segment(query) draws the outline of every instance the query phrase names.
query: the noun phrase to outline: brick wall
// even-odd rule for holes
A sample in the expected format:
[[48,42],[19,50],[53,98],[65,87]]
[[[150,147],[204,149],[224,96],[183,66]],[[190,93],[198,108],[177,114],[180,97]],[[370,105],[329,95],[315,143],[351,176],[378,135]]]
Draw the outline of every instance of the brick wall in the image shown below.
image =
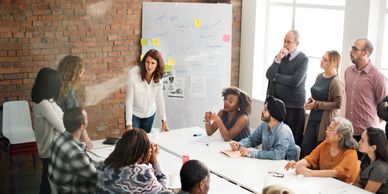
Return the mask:
[[[139,39],[141,35],[141,26],[142,0],[88,0],[84,1],[74,0],[1,0],[0,6],[0,105],[9,100],[31,100],[30,95],[31,89],[37,73],[42,67],[48,66],[55,69],[62,58],[68,54],[79,55],[83,60],[86,67],[79,91],[80,100],[85,105],[86,96],[91,93],[93,97],[100,96],[103,100],[95,99],[89,100],[86,109],[89,115],[89,135],[94,139],[116,134],[124,130],[124,110],[125,90],[122,86],[123,69],[137,62],[140,51]],[[232,85],[238,86],[240,40],[241,0],[223,1],[187,0],[173,1],[164,2],[231,2],[233,6],[232,74]]]

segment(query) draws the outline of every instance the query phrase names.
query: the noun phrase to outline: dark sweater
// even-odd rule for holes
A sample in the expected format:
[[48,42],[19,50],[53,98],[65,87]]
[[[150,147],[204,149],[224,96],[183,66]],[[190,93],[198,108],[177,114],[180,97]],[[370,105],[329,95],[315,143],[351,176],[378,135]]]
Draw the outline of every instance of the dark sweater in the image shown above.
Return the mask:
[[295,58],[290,61],[287,61],[284,56],[280,64],[273,62],[271,66],[267,70],[266,75],[267,79],[271,81],[275,81],[276,85],[275,89],[276,91],[276,97],[283,101],[287,108],[297,108],[302,109],[305,102],[306,91],[305,90],[305,83],[307,75],[308,62],[308,58],[304,53],[300,52]]
[[58,101],[58,104],[61,108],[63,112],[65,112],[70,109],[74,107],[79,107],[79,104],[77,99],[77,95],[74,88],[68,91],[66,98],[63,99]]

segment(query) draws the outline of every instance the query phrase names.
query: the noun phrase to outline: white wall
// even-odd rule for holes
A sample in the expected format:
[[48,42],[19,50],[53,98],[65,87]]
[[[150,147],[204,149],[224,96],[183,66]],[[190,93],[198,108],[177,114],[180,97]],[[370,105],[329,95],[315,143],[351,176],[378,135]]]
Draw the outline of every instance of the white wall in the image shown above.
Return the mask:
[[[380,14],[380,4],[381,0],[346,0],[344,31],[342,57],[341,68],[340,73],[342,78],[345,70],[351,63],[349,55],[349,49],[356,38],[367,38],[374,42],[378,41],[377,37],[378,31],[378,25]],[[261,37],[255,37],[256,31],[259,30],[264,30],[257,28],[256,23],[262,18],[265,11],[265,1],[245,0],[242,3],[241,41],[240,68],[240,83],[239,87],[252,95],[252,83],[256,74],[260,73],[264,74],[263,70],[255,69],[255,66],[261,66],[264,64],[256,64],[254,54],[257,48],[255,48],[255,44],[263,44]],[[256,128],[261,121],[260,118],[261,111],[263,107],[263,101],[255,99],[253,101],[253,111],[251,117],[251,128]],[[342,110],[340,115],[344,115],[344,110]],[[372,55],[372,61],[374,61],[374,55]],[[260,10],[258,14],[256,10]]]
[[[254,71],[255,57],[255,43],[258,44],[259,43],[258,38],[260,37],[255,37],[256,31],[259,28],[256,24],[261,17],[263,19],[263,14],[259,18],[259,14],[264,12],[257,13],[256,9],[257,10],[265,8],[262,3],[265,1],[249,0],[242,0],[242,16],[241,27],[240,64],[239,83],[239,87],[243,90],[247,92],[252,97]],[[252,101],[252,111],[250,123],[250,128],[256,128],[261,122],[260,116],[263,106],[263,102],[254,98]],[[258,5],[261,4],[261,6]]]

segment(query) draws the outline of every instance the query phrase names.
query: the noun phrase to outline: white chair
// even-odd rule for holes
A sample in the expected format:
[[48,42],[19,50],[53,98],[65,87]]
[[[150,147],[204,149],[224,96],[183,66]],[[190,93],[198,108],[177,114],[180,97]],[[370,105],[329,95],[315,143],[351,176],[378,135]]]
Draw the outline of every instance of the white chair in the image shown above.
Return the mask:
[[[5,151],[9,153],[10,156],[17,154],[29,153],[32,154],[33,164],[33,168],[35,172],[35,155],[37,152],[37,148],[35,136],[32,126],[31,121],[29,105],[27,101],[8,101],[3,104],[3,108],[2,131],[5,140],[2,142],[5,146]],[[12,158],[10,158],[10,163],[11,162]]]
[[31,122],[30,111],[29,106],[27,101],[8,101],[3,104],[3,124],[2,131],[4,136],[9,140],[10,144],[16,144],[36,142],[34,133]]
[[296,143],[295,145],[297,152],[297,160],[295,161],[299,161],[300,160],[300,156],[301,150],[300,145],[299,147]]

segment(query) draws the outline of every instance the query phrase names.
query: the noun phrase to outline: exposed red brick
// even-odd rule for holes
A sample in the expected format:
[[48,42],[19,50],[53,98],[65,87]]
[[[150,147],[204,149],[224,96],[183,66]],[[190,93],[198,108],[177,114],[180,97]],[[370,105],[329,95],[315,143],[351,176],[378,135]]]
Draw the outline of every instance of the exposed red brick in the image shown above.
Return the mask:
[[[117,77],[123,73],[123,69],[138,62],[140,53],[139,41],[141,33],[142,2],[159,1],[161,0],[120,0],[110,1],[110,7],[101,15],[87,14],[87,6],[102,2],[98,0],[79,1],[57,0],[7,0],[0,3],[1,16],[0,23],[0,106],[7,100],[30,100],[30,92],[37,73],[41,68],[46,67],[56,68],[59,62],[65,55],[72,54],[80,56],[85,64],[85,73],[78,91],[81,103],[85,102],[85,86],[100,84]],[[124,113],[125,89],[121,88],[107,96],[107,98],[94,105],[85,107],[89,115],[89,135],[93,138],[103,138],[110,135],[118,135],[124,131]],[[232,58],[231,79],[232,85],[238,86],[239,56],[240,50],[241,0],[232,0],[233,12]],[[195,3],[220,2],[215,0],[163,0],[163,2],[188,2]]]

